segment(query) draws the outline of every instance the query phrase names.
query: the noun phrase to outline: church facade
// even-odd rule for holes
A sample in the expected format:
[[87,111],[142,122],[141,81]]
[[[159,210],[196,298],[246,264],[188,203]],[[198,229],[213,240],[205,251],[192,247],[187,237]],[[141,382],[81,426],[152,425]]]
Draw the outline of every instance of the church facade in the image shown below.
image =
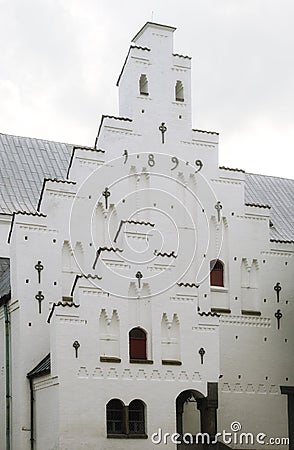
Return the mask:
[[146,449],[161,447],[169,449],[194,448],[196,437],[207,439],[224,441],[219,447],[260,449],[269,443],[274,448],[293,448],[294,383],[293,376],[293,270],[294,238],[293,215],[294,180],[245,173],[241,170],[218,166],[218,133],[193,129],[191,110],[191,57],[173,52],[173,37],[176,28],[149,22],[134,36],[117,83],[119,91],[119,116],[102,116],[93,148],[1,134],[0,259],[0,326],[1,330],[0,361],[1,373],[0,448],[17,450]]

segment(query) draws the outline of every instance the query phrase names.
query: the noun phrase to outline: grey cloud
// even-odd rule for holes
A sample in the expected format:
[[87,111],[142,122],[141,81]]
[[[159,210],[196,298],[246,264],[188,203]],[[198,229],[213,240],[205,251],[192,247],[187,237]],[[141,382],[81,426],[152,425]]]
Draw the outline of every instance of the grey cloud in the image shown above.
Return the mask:
[[[233,147],[238,148],[240,154],[245,151],[240,143],[247,141],[249,131],[251,146],[246,167],[251,171],[257,170],[255,141],[261,156],[260,144],[264,132],[267,155],[269,154],[270,136],[277,142],[279,133],[291,136],[294,98],[293,80],[294,76],[293,46],[294,33],[290,18],[294,16],[294,3],[290,0],[204,0],[184,0],[180,2],[172,0],[150,1],[139,5],[136,1],[98,0],[1,0],[0,47],[1,56],[0,87],[0,116],[3,127],[17,134],[19,126],[27,134],[87,144],[92,144],[101,113],[117,113],[117,92],[115,83],[126,54],[130,40],[139,28],[153,15],[154,21],[175,25],[178,29],[175,35],[175,50],[193,56],[193,103],[194,125],[201,128],[214,129],[221,132],[221,155],[229,166]],[[265,173],[289,174],[290,159],[289,150],[281,149],[282,160],[279,168],[269,161],[267,166],[263,166]],[[11,116],[15,108],[15,121]]]

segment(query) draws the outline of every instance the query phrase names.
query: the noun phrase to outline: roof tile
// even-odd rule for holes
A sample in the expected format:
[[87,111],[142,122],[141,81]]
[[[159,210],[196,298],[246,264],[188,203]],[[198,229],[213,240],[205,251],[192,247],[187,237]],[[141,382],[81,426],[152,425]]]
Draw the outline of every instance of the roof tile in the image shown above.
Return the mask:
[[271,237],[272,239],[283,240],[293,240],[294,236],[294,180],[270,176],[251,174],[245,174],[245,203],[254,203],[268,205],[271,207],[270,212],[270,216],[273,226],[270,231]]
[[42,186],[44,177],[57,178],[65,178],[68,165],[73,147],[73,145],[39,139],[0,134],[0,208],[1,213],[11,214],[17,210],[24,210],[30,212],[35,211]]

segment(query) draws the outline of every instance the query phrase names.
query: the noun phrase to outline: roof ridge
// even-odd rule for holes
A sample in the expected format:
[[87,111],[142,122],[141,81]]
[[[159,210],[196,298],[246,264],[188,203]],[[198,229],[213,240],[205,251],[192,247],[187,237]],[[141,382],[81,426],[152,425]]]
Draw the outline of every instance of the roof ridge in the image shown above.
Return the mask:
[[264,208],[271,209],[271,206],[267,204],[247,202],[245,202],[245,206],[254,207]]
[[225,166],[219,166],[219,169],[224,170],[237,172],[246,173],[244,169],[234,168],[229,167]]
[[19,135],[7,133],[1,133],[0,131],[0,135],[5,136],[20,138],[27,139],[32,139],[47,142],[49,142],[61,144],[72,146],[77,146],[77,144],[73,144],[68,142],[65,142],[57,140],[50,139],[38,137],[28,136]]
[[219,135],[219,132],[211,131],[203,130],[192,128],[192,131],[197,132],[204,133],[208,134]]

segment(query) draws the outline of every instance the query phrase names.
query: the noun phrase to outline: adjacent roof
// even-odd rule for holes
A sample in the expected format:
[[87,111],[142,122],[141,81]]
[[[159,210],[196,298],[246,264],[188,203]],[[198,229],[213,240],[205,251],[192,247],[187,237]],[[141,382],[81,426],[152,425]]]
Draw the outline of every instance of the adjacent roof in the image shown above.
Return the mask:
[[[73,150],[73,145],[40,139],[22,137],[0,134],[0,213],[11,214],[16,211],[35,212],[42,187],[44,178],[50,178],[65,179]],[[270,176],[251,174],[245,174],[245,203],[260,205],[268,205],[272,208],[269,211],[272,224],[270,230],[272,239],[286,241],[294,240],[294,180]],[[2,286],[5,281],[2,276]],[[6,282],[9,277],[6,273]]]
[[7,258],[0,258],[0,304],[8,300],[10,296],[11,289],[10,282],[10,260]]
[[49,354],[45,356],[45,358],[30,371],[27,375],[28,378],[33,378],[47,374],[50,374],[51,369],[50,354],[49,352]]
[[257,204],[269,205],[271,207],[270,214],[272,224],[270,232],[271,232],[271,238],[277,240],[294,240],[294,180],[270,176],[251,174],[245,174],[245,202]]
[[40,139],[14,136],[2,134],[0,132],[0,213],[12,214],[15,211],[23,211],[32,212],[36,211],[38,201],[44,178],[66,178],[66,173],[73,147],[72,145]]
[[2,275],[9,267],[10,262],[9,258],[0,258],[0,280],[2,276]]

